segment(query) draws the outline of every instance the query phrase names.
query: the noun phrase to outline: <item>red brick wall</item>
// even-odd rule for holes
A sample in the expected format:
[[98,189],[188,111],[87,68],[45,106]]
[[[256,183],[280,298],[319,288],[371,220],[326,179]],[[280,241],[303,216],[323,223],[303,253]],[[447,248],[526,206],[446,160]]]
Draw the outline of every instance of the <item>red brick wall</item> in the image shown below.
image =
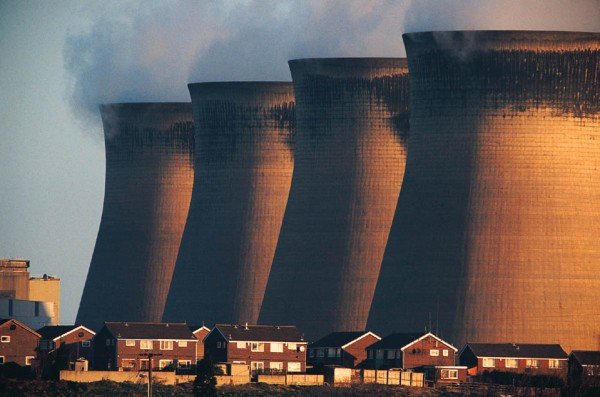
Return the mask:
[[[455,351],[450,346],[439,341],[431,336],[427,336],[426,338],[416,342],[404,349],[403,358],[403,368],[414,368],[422,365],[443,366],[455,366]],[[431,356],[430,351],[433,350],[439,350],[439,356]],[[448,356],[443,355],[444,350],[448,350]]]
[[[14,362],[24,367],[26,355],[35,357],[39,338],[28,330],[17,324],[10,321],[8,321],[1,326],[0,327],[0,336],[10,336],[10,342],[0,343],[0,356],[4,356],[4,362]],[[14,325],[14,329],[10,329],[12,325]]]
[[198,341],[196,349],[196,360],[200,360],[204,358],[204,345],[203,340],[210,331],[205,329],[200,329],[202,330],[198,331],[193,335],[198,339]]
[[[284,343],[283,352],[271,352],[271,343],[264,343],[264,352],[252,352],[250,343],[246,343],[244,348],[237,348],[237,342],[231,342],[227,344],[227,362],[240,361],[245,361],[246,365],[254,361],[264,362],[265,369],[269,369],[269,364],[272,362],[283,362],[284,370],[287,370],[287,362],[301,362],[301,372],[306,371],[306,365],[307,343],[297,344],[297,349],[290,349],[288,344]],[[304,351],[299,351],[300,346],[304,346]]]
[[173,341],[173,350],[160,350],[160,343],[157,339],[153,341],[153,346],[152,350],[140,349],[140,340],[134,340],[136,346],[126,346],[126,340],[120,338],[117,342],[117,350],[118,366],[120,367],[124,366],[122,360],[127,359],[135,359],[135,369],[140,369],[140,360],[146,359],[148,358],[140,355],[141,354],[146,354],[150,352],[161,355],[153,357],[153,368],[159,368],[159,360],[190,360],[191,364],[195,364],[196,350],[197,341],[187,340],[187,346],[183,347],[180,347],[177,341]]
[[538,368],[528,368],[526,364],[527,359],[517,358],[518,368],[506,368],[506,359],[495,359],[495,365],[493,368],[483,367],[483,358],[479,357],[477,365],[477,373],[481,374],[486,371],[497,371],[510,372],[534,374],[553,375],[566,379],[568,368],[568,359],[559,360],[559,368],[549,368],[549,359],[538,359]]
[[[70,360],[74,361],[79,358],[84,358],[91,362],[93,358],[93,348],[90,342],[90,347],[83,347],[81,343],[83,341],[92,341],[94,334],[84,329],[76,329],[68,334],[64,337],[55,342],[55,349],[57,349],[63,344],[65,344],[69,352]],[[48,359],[48,353],[54,349],[47,350],[38,349],[37,354],[39,366],[43,367]],[[84,336],[78,336],[81,332]],[[41,346],[41,339],[40,344]]]
[[350,345],[345,348],[342,353],[343,357],[344,366],[349,367],[354,367],[359,364],[363,361],[367,359],[367,353],[365,349],[372,344],[380,340],[369,334]]

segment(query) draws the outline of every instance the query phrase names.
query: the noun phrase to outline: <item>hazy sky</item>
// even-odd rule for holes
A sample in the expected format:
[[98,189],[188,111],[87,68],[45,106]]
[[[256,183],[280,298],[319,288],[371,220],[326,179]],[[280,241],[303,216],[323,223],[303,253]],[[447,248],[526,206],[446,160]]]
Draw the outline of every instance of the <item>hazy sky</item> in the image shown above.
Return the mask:
[[103,102],[188,100],[187,82],[219,80],[286,80],[290,79],[286,61],[291,58],[330,56],[404,56],[401,33],[411,31],[461,29],[515,29],[600,31],[600,0],[455,0],[369,1],[365,0],[245,1],[173,1],[155,2],[133,1],[50,1],[0,0],[0,257],[23,257],[31,259],[31,272],[57,274],[63,281],[62,324],[74,321],[99,226],[104,189],[104,150],[97,104]]

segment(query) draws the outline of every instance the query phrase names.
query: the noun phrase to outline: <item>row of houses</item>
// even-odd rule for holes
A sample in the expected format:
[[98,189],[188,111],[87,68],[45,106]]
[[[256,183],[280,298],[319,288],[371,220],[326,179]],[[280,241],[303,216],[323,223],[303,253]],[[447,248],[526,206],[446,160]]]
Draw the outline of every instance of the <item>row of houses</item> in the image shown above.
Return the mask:
[[22,366],[31,366],[41,375],[60,358],[72,369],[87,370],[143,371],[150,368],[191,374],[198,359],[209,358],[215,363],[242,364],[247,366],[255,378],[260,374],[305,373],[325,373],[328,368],[347,368],[385,370],[400,369],[426,373],[427,380],[437,383],[458,383],[466,381],[469,376],[478,376],[492,371],[555,376],[559,378],[600,384],[600,351],[574,351],[569,355],[557,344],[475,343],[468,343],[460,350],[432,333],[395,333],[382,338],[370,331],[348,332],[335,332],[309,344],[296,326],[216,324],[213,328],[176,323],[107,322],[97,333],[83,325],[61,326],[47,326],[35,331],[15,319],[0,320],[0,364],[14,362]]

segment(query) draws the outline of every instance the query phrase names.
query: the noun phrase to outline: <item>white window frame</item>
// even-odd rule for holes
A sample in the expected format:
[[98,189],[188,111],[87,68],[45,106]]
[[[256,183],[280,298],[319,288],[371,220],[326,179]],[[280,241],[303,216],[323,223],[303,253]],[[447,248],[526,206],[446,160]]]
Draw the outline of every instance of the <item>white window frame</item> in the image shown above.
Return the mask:
[[219,341],[217,341],[216,346],[219,350],[221,347],[221,342]]
[[[130,359],[121,359],[121,367],[123,368],[127,368],[134,369],[136,366],[136,360],[134,359],[128,358]],[[132,365],[126,366],[125,364],[126,362],[130,364]]]
[[152,350],[153,348],[153,340],[140,340],[140,349],[143,350]]
[[549,369],[559,369],[560,367],[560,361],[557,359],[549,359],[548,361],[548,365]]
[[440,354],[440,353],[439,349],[430,349],[429,354],[430,352],[430,356],[434,357],[438,357]]
[[264,372],[264,362],[262,361],[251,361],[250,368],[251,372],[258,372],[260,371]]
[[441,379],[458,379],[458,370],[454,369],[441,369],[440,374]]
[[239,340],[236,344],[237,349],[245,349],[246,347],[246,342],[239,342]]
[[91,341],[89,340],[85,340],[87,341],[81,341],[81,347],[88,348],[91,346]]
[[334,348],[327,348],[327,356],[330,358],[335,358],[336,356],[336,349]]
[[527,359],[526,362],[526,368],[539,368],[539,360],[535,359]]
[[293,351],[297,350],[297,343],[288,343],[287,346],[289,350],[295,350]]
[[[512,359],[507,358],[506,360],[505,358],[505,368],[518,368],[518,359]],[[511,365],[508,364],[510,363]]]
[[177,367],[183,369],[190,369],[191,367],[191,360],[178,360],[177,363]]
[[251,351],[254,352],[264,352],[264,343],[260,342],[252,342],[251,345]]
[[134,346],[136,345],[135,340],[130,339],[126,339],[125,341],[125,345],[128,346]]
[[35,356],[26,356],[25,359],[25,364],[26,366],[30,366],[32,365],[31,361],[35,359]]
[[443,355],[444,357],[448,357],[449,355],[449,350],[447,349],[443,349]]
[[290,372],[300,372],[302,371],[302,367],[301,362],[288,362],[287,365],[287,371]]
[[380,359],[380,360],[384,359],[384,350],[380,349],[377,349],[376,352],[376,359]]
[[269,365],[269,369],[274,369],[279,371],[283,371],[283,362],[270,362]]
[[178,347],[187,347],[188,345],[188,341],[186,341],[180,340],[182,341],[178,341]]
[[168,351],[173,350],[173,344],[174,344],[172,340],[160,340],[159,343],[159,349],[164,351],[166,350]]
[[170,365],[173,365],[173,360],[171,359],[160,359],[159,362],[159,369],[162,370],[166,367]]
[[283,343],[276,342],[272,342],[271,344],[270,342],[270,352],[277,353],[283,353],[283,349],[284,349]]
[[7,335],[4,335],[0,336],[0,342],[3,343],[10,343],[11,339],[11,337]]
[[483,358],[482,361],[482,367],[487,368],[495,368],[495,359],[493,358]]
[[141,371],[145,371],[148,370],[149,366],[149,360],[147,359],[140,359],[140,369]]

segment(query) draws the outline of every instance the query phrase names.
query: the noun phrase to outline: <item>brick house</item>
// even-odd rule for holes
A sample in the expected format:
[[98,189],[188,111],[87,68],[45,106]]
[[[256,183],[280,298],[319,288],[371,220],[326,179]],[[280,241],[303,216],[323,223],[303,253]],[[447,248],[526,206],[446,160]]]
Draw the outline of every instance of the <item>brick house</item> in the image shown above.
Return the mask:
[[173,368],[188,370],[196,363],[196,345],[198,341],[186,323],[117,322],[105,322],[103,327],[96,335],[93,340],[93,368],[97,370],[147,370],[149,366],[148,352],[157,355],[152,358],[152,368],[157,370]]
[[572,351],[569,357],[568,366],[568,374],[569,384],[572,386],[583,386],[587,387],[592,386],[596,387],[600,386],[600,351]]
[[214,362],[240,364],[245,364],[249,365],[253,375],[266,372],[280,373],[291,372],[306,372],[306,355],[307,343],[298,329],[294,326],[260,325],[239,325],[217,324],[204,339],[205,356],[209,357]]
[[40,334],[23,323],[14,319],[0,319],[0,364],[13,362],[21,366],[32,366],[36,357],[36,351],[40,337]]
[[454,366],[457,349],[452,345],[429,332],[430,333],[398,333],[392,334],[367,347],[367,359],[365,367],[377,369],[392,368],[402,368],[406,369],[424,366]]
[[553,375],[566,379],[568,365],[568,356],[559,344],[525,344],[503,343],[467,343],[460,352],[459,357],[460,364],[469,367],[469,375],[479,375],[485,372],[497,371],[536,374]]
[[309,345],[308,350],[308,364],[315,366],[332,365],[354,368],[368,358],[365,348],[382,339],[370,331],[357,331],[355,332],[334,332],[324,337]]
[[200,326],[192,326],[188,326],[198,341],[196,348],[196,360],[198,361],[204,359],[204,345],[203,341],[206,336],[210,331],[210,329],[204,325]]
[[82,358],[90,362],[92,361],[92,340],[96,333],[82,325],[68,325],[60,326],[44,326],[37,331],[41,336],[39,342],[37,352],[37,361],[40,371],[44,372],[45,368],[55,360],[58,350],[62,345],[69,363],[69,368],[73,368],[76,360]]

